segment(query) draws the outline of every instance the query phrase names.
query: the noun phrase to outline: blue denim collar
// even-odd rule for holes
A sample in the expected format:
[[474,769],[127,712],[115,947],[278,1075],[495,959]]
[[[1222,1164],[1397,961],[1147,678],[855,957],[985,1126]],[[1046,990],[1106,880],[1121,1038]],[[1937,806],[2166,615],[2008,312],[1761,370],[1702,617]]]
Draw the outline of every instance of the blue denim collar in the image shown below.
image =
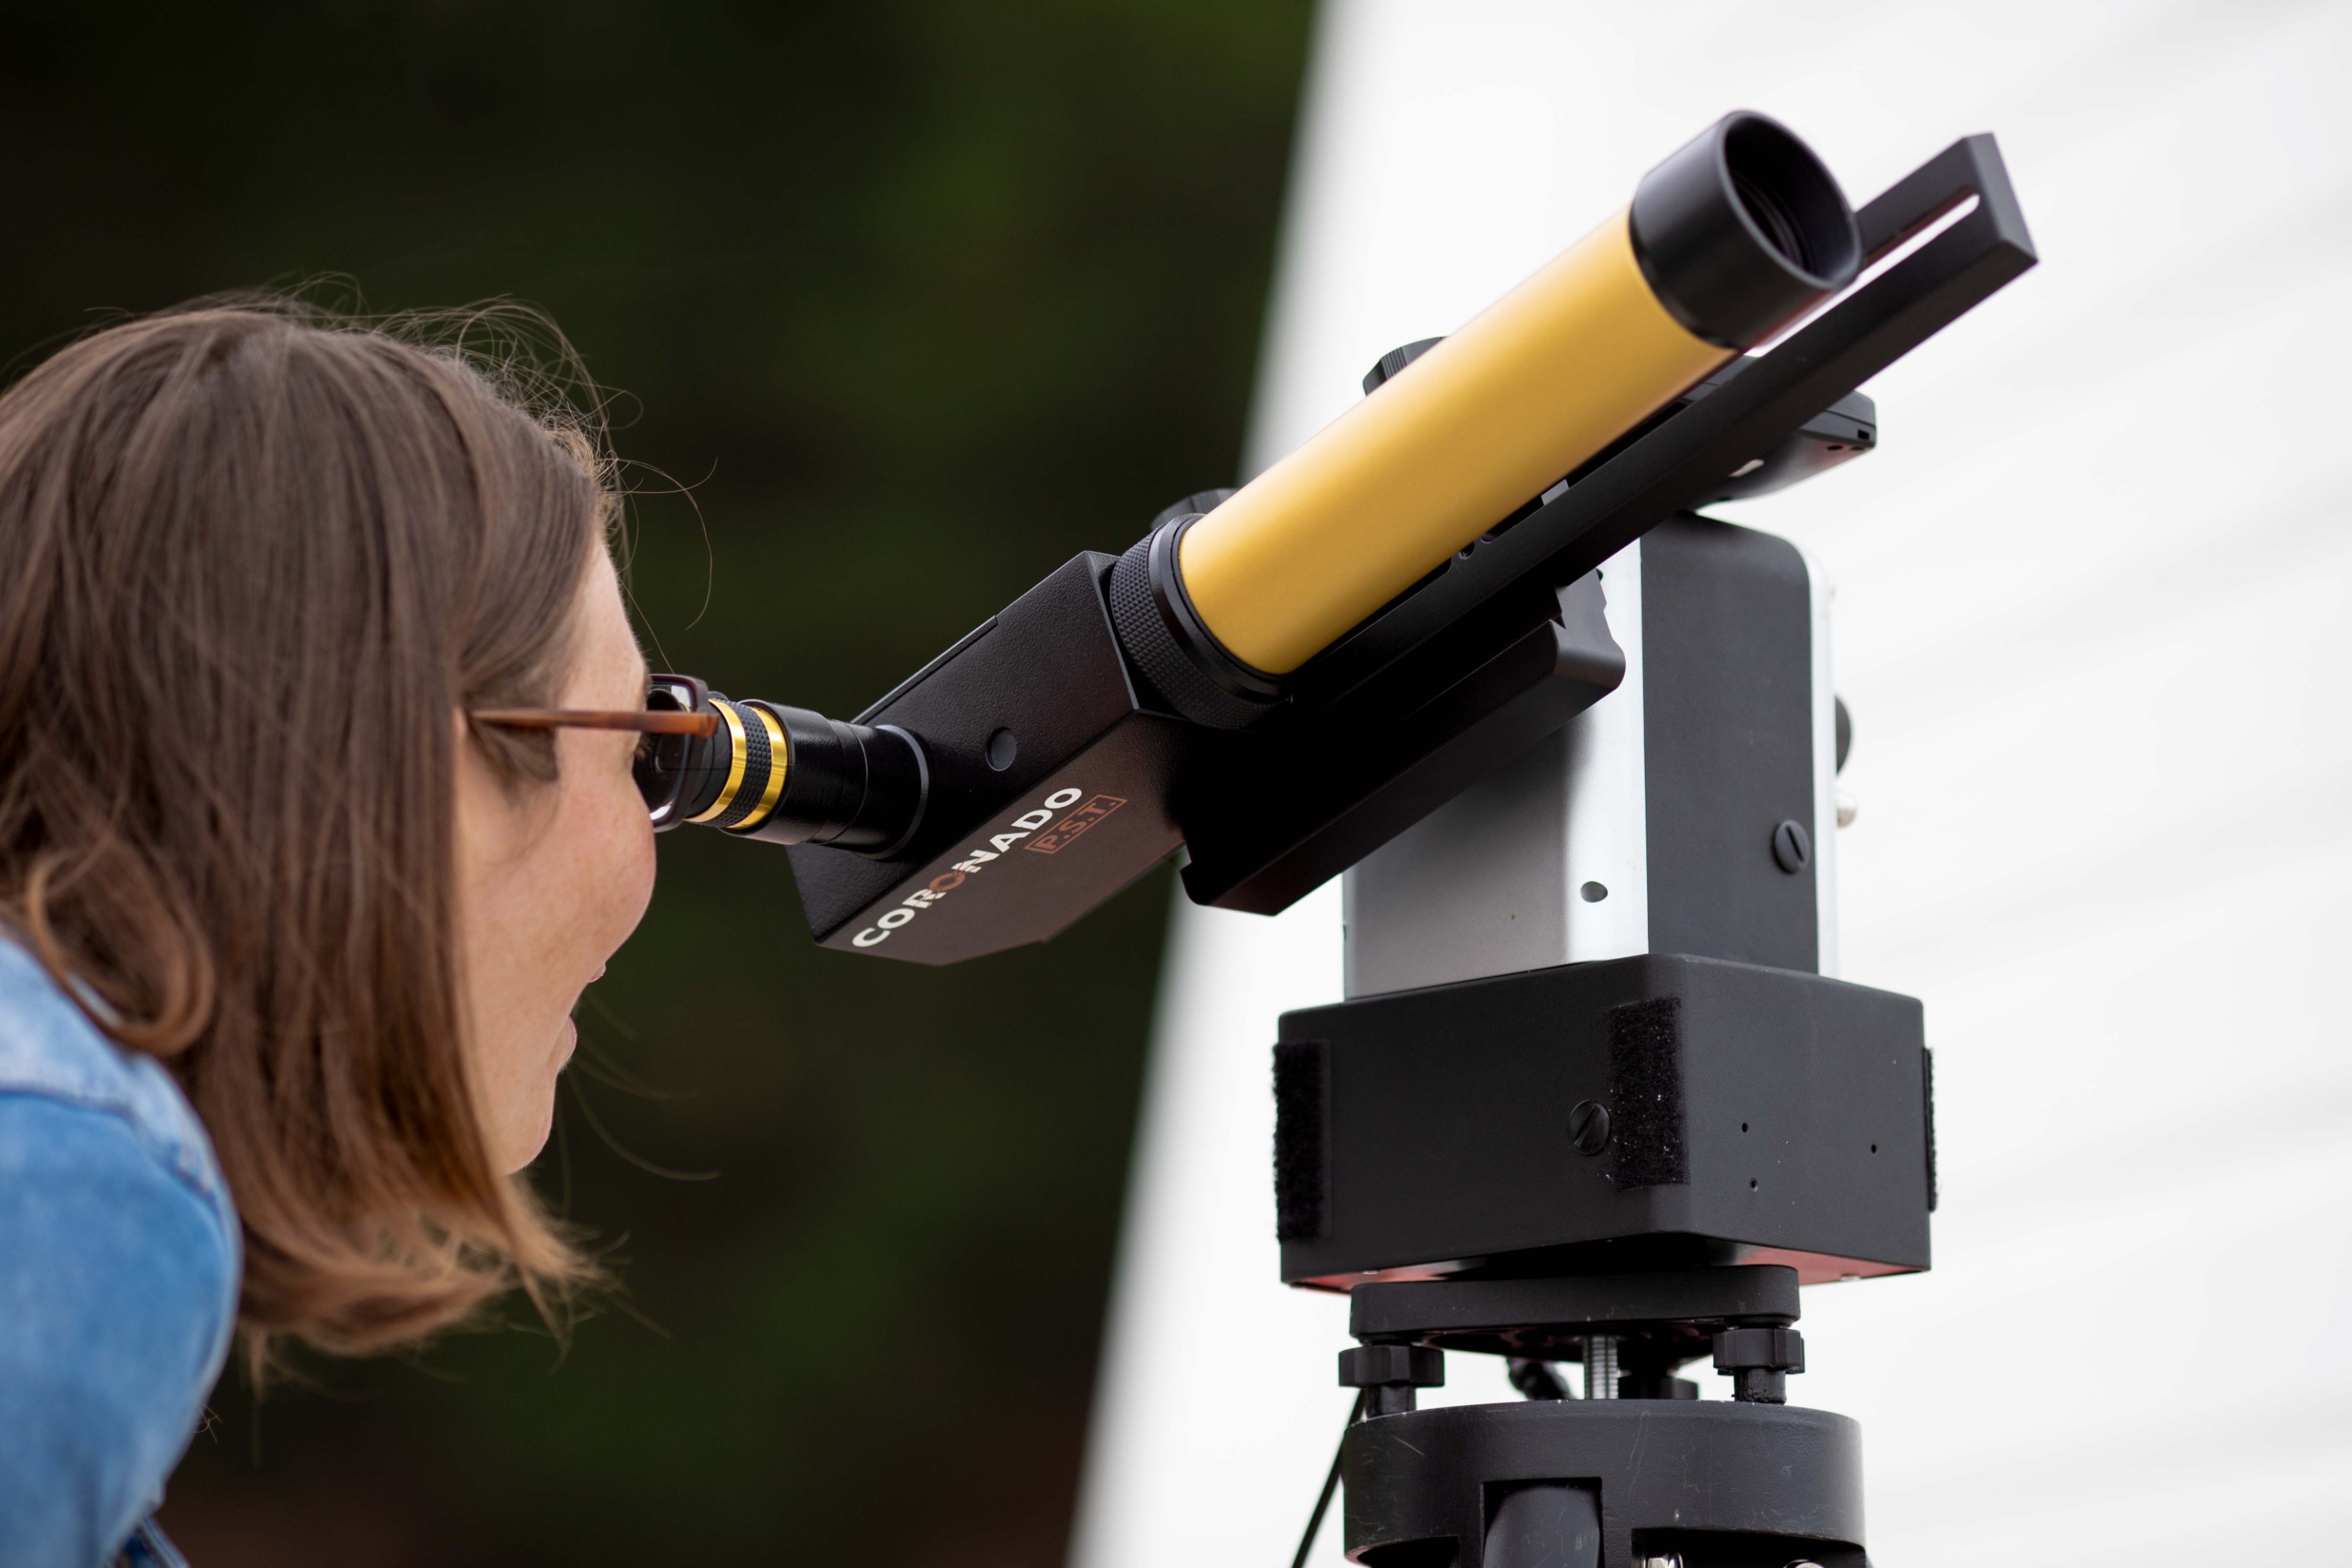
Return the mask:
[[37,1093],[119,1116],[130,1124],[152,1154],[215,1205],[231,1213],[226,1185],[206,1132],[167,1068],[154,1058],[116,1047],[55,983],[35,956],[0,927],[0,1092]]

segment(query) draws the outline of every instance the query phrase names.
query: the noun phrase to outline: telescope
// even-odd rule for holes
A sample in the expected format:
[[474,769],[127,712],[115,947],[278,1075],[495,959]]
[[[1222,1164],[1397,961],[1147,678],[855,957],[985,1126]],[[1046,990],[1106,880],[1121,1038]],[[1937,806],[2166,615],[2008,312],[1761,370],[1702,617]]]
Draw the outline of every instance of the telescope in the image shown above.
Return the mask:
[[[1723,119],[1645,174],[1626,206],[1455,331],[1384,353],[1354,406],[1245,485],[1185,497],[1122,552],[1075,556],[849,721],[656,676],[651,707],[716,717],[709,734],[649,737],[637,773],[655,818],[785,845],[813,937],[836,950],[938,965],[1047,939],[1179,851],[1194,901],[1267,914],[1345,875],[1346,1001],[1285,1016],[1274,1050],[1276,1220],[1285,1281],[1351,1298],[1341,1382],[1361,1392],[1339,1458],[1348,1555],[1377,1568],[1771,1568],[1866,1565],[1855,1424],[1786,1405],[1786,1377],[1803,1369],[1798,1286],[1927,1268],[1935,1195],[1932,1078],[1918,1002],[1836,979],[1835,780],[1851,732],[1830,680],[1826,584],[1793,545],[1695,510],[1787,488],[1875,449],[1878,415],[1860,384],[2031,268],[2035,253],[1992,137],[1963,138],[1855,210],[1819,159],[1780,124],[1743,111]],[[1450,1351],[1507,1356],[1525,1404],[1417,1410]],[[1678,1368],[1710,1355],[1736,1398],[1705,1401]]]

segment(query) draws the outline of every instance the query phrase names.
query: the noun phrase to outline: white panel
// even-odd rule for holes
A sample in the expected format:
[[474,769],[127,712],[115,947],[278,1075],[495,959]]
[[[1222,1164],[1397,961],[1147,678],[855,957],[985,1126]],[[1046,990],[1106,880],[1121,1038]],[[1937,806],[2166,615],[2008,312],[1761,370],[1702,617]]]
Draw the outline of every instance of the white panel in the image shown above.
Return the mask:
[[[1843,471],[1734,512],[1804,546],[1838,580],[1838,681],[1858,724],[1846,784],[1863,811],[1840,841],[1843,975],[1924,997],[1937,1058],[1943,1193],[1933,1274],[1809,1290],[1799,1398],[1864,1423],[1874,1558],[1915,1568],[2000,1562],[2340,1562],[2352,1440],[2352,1079],[2341,976],[2352,939],[2352,518],[2341,471],[2352,317],[2352,8],[2339,5],[1882,4],[1335,4],[1319,37],[1257,413],[1259,463],[1344,408],[1371,357],[1449,327],[1620,203],[1646,166],[1727,107],[1756,106],[1789,121],[1864,196],[1958,133],[2000,132],[2046,264],[1879,381],[1882,449]],[[1187,911],[1179,925],[1076,1552],[1083,1568],[1283,1559],[1313,1497],[1346,1396],[1331,1384],[1344,1314],[1273,1282],[1265,1051],[1276,1005],[1339,993],[1330,900],[1270,925]],[[1447,1398],[1507,1396],[1491,1364],[1454,1356]]]
[[[1626,655],[1626,674],[1620,687],[1570,723],[1568,732],[1569,773],[1565,903],[1568,912],[1568,942],[1559,963],[1600,961],[1649,952],[1643,633],[1641,544],[1636,541],[1602,564],[1601,576],[1611,635]],[[1598,882],[1606,895],[1596,902],[1582,896],[1583,885]]]
[[1811,619],[1811,660],[1812,773],[1814,786],[1813,835],[1816,860],[1818,972],[1832,979],[1840,975],[1837,888],[1838,846],[1834,676],[1832,630],[1833,585],[1822,562],[1809,552],[1801,551],[1807,570]]
[[1365,859],[1343,878],[1345,993],[1354,997],[1648,952],[1641,549],[1636,541],[1601,568],[1607,623],[1627,662],[1621,686],[1516,762],[1469,789]]
[[1354,998],[1557,964],[1567,946],[1570,907],[1564,879],[1568,736],[1556,733],[1495,775],[1470,788],[1366,858],[1342,878],[1345,994]]

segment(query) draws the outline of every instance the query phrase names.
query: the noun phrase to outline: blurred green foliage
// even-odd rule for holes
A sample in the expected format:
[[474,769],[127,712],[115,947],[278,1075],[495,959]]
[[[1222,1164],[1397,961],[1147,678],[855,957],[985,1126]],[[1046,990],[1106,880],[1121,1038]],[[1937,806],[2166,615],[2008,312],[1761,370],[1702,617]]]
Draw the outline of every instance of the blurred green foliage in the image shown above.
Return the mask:
[[[1124,547],[1161,503],[1234,473],[1308,26],[1306,0],[1023,0],[1020,4],[121,3],[0,6],[0,339],[23,364],[91,321],[223,289],[341,274],[377,310],[512,295],[551,310],[618,401],[616,445],[635,465],[633,589],[658,659],[735,689],[850,712],[1077,549]],[[1169,885],[1156,877],[1055,943],[941,972],[814,951],[779,851],[688,832],[668,837],[655,911],[583,1012],[583,1059],[541,1178],[603,1240],[627,1289],[560,1347],[528,1322],[390,1363],[318,1365],[256,1409],[232,1376],[174,1484],[164,1519],[199,1563],[1042,1563],[1059,1558],[1072,1501]]]

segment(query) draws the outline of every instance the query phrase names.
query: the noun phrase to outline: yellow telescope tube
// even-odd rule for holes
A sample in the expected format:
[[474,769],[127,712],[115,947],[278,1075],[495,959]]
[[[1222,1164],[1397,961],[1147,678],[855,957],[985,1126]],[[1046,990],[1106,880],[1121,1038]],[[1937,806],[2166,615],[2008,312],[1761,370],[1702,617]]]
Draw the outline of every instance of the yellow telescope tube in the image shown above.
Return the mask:
[[1145,674],[1189,717],[1223,727],[1244,723],[1279,692],[1278,682],[1460,550],[1721,365],[1853,279],[1861,258],[1853,210],[1825,167],[1792,133],[1759,114],[1729,115],[1643,176],[1632,203],[1212,510],[1139,544],[1113,574],[1112,599],[1122,641]]
[[1184,586],[1202,622],[1237,660],[1271,674],[1288,673],[1480,534],[1727,361],[1734,352],[1692,333],[1660,303],[1634,256],[1628,213],[1621,211],[1188,529],[1177,547]]

